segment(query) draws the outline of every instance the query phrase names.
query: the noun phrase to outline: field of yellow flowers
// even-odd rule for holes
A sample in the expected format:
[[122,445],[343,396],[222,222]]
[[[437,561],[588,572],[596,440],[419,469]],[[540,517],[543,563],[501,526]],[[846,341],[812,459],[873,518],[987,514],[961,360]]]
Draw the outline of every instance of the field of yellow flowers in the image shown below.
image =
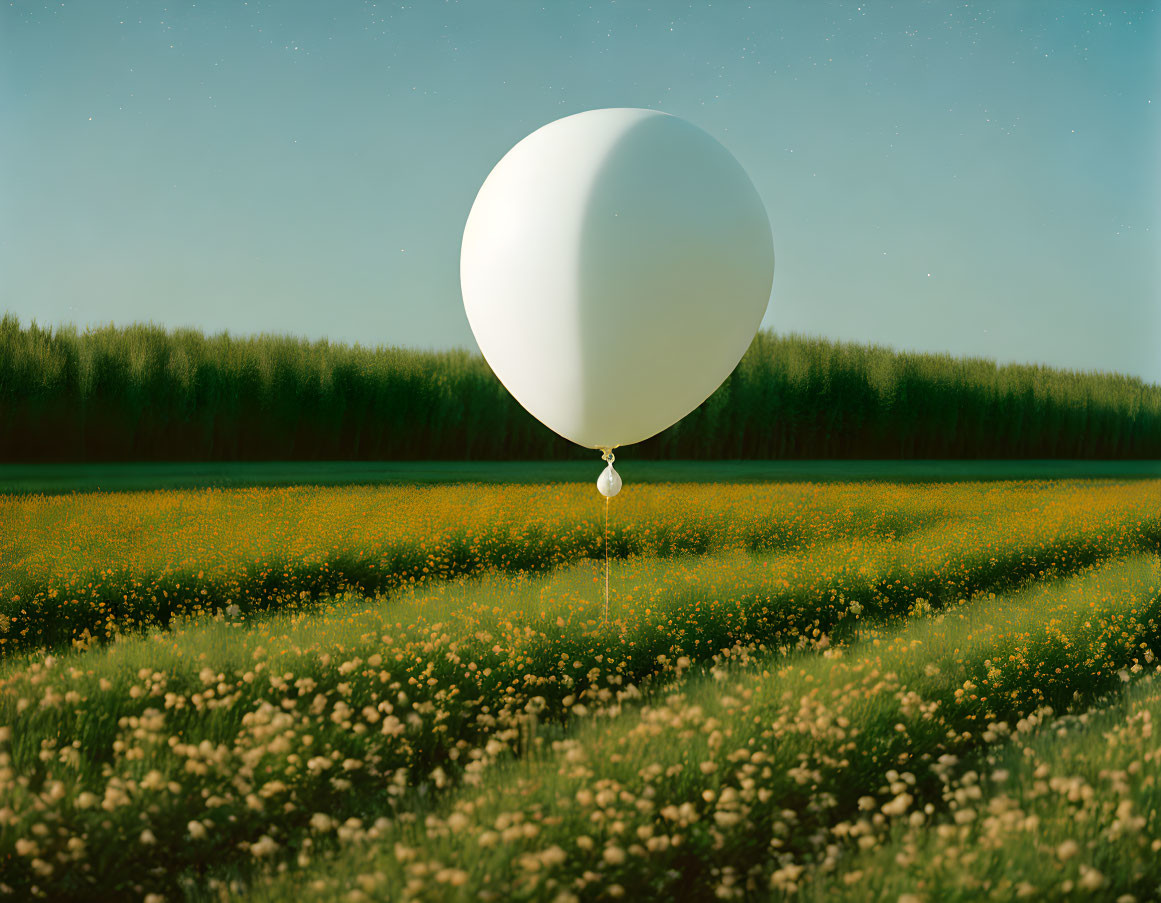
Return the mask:
[[1161,644],[1161,481],[1064,481],[1015,483],[658,485],[630,487],[611,507],[612,601],[604,621],[604,509],[589,484],[211,490],[0,498],[0,899],[512,900],[685,899],[923,900],[1093,897],[1144,901],[1161,895],[1161,745],[1156,654]]

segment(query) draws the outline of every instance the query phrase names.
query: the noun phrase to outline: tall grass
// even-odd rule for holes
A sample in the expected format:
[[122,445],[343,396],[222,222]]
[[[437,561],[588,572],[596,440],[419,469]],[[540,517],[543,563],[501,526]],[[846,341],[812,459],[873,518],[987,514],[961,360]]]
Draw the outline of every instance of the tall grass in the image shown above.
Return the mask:
[[[481,357],[464,351],[435,352],[339,345],[271,335],[243,338],[142,325],[93,329],[24,327],[11,315],[0,319],[0,461],[63,460],[272,460],[559,459],[587,455],[537,422],[508,395]],[[633,449],[639,458],[1161,458],[1161,387],[1120,375],[1062,371],[1039,366],[997,366],[994,362],[760,333],[735,372],[713,396],[680,423]]]

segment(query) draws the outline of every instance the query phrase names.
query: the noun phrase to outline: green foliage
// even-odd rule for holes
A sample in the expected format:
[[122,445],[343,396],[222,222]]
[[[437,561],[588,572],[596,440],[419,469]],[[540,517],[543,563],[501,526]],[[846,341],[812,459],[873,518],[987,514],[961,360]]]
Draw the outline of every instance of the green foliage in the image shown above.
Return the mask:
[[[577,458],[586,454],[537,422],[514,401],[477,354],[343,346],[275,335],[241,338],[145,325],[91,330],[24,328],[13,316],[0,319],[0,460],[472,460]],[[998,366],[992,361],[913,353],[760,332],[735,372],[709,400],[672,428],[633,448],[639,458],[1161,458],[1161,388],[1121,375],[1071,372],[1039,366]]]

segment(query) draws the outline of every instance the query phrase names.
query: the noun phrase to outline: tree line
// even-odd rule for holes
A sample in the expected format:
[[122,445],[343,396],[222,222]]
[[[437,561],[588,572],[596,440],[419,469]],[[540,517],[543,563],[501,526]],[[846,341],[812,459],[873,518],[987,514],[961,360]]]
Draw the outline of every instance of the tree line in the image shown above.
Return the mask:
[[[592,455],[551,433],[513,400],[477,353],[352,346],[276,335],[237,337],[140,325],[90,329],[25,327],[12,315],[0,318],[0,461],[558,459]],[[887,348],[760,332],[730,378],[700,407],[671,428],[633,448],[639,458],[1161,458],[1161,387],[1118,374],[1067,371],[1035,365],[998,365],[989,360],[893,351]]]

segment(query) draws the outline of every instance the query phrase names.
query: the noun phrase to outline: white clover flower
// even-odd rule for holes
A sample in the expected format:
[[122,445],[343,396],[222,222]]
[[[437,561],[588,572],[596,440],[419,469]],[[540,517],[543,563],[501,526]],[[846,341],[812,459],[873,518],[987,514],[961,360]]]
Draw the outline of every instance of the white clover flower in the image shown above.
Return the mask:
[[311,816],[310,823],[312,829],[316,831],[323,832],[332,830],[335,826],[334,820],[328,815],[324,813],[316,813]]
[[459,832],[465,829],[469,823],[468,817],[462,812],[457,811],[448,816],[447,823],[448,827],[455,832]]
[[1070,839],[1065,841],[1058,846],[1056,850],[1057,857],[1063,861],[1070,859],[1077,855],[1080,850],[1079,845],[1074,841]]
[[435,878],[437,882],[454,886],[461,886],[467,882],[469,876],[467,872],[461,869],[449,868],[444,868],[436,873]]
[[889,816],[899,816],[904,814],[909,808],[914,800],[911,794],[905,792],[899,794],[892,800],[881,807],[883,814]]

